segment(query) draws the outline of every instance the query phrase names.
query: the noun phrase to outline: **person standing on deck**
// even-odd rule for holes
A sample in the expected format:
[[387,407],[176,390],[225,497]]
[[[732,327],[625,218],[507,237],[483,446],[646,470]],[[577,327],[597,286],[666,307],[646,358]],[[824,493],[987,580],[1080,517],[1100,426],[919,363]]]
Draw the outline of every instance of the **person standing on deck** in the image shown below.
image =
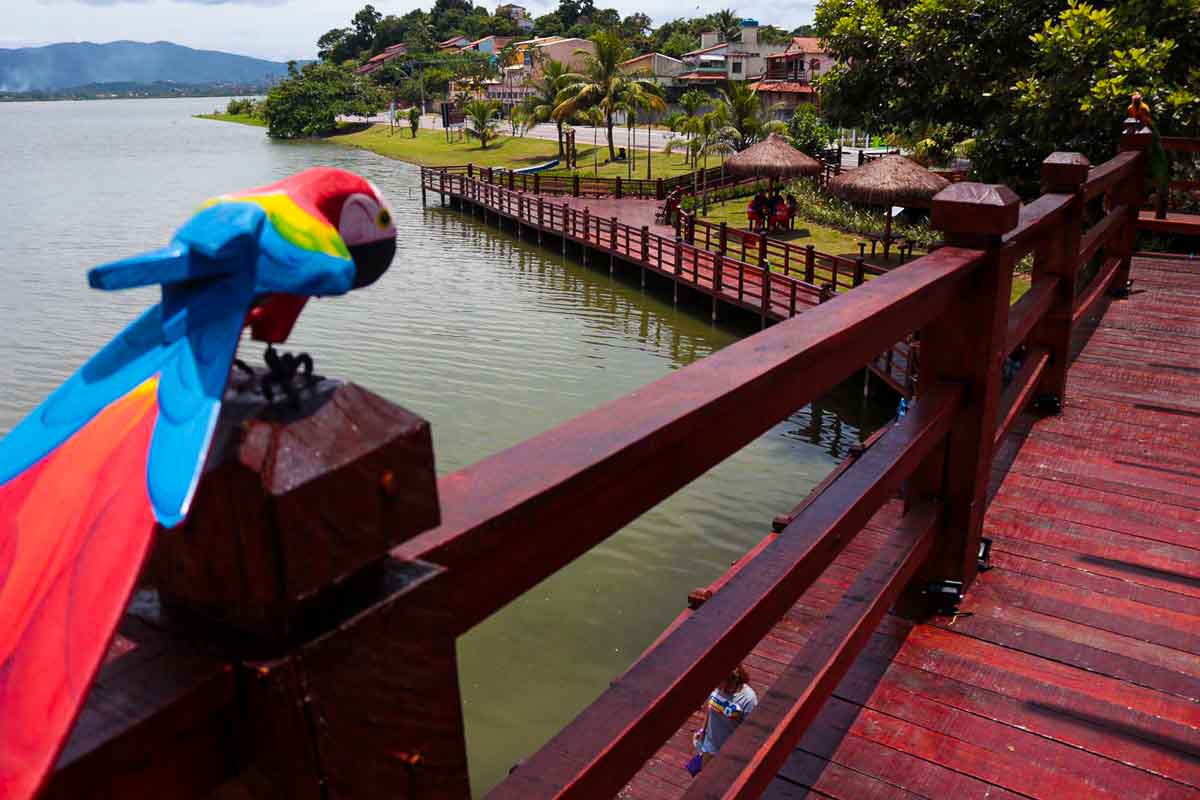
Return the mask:
[[706,719],[704,727],[693,735],[693,743],[698,753],[686,764],[688,771],[694,776],[712,759],[731,734],[753,710],[757,704],[757,695],[749,685],[746,671],[740,664],[709,696],[706,706]]

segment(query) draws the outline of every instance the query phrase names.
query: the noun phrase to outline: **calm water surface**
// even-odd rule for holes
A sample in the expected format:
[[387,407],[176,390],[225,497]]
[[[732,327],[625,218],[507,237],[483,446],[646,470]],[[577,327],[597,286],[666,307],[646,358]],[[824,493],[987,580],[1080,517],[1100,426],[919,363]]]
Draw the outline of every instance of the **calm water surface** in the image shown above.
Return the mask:
[[[417,168],[370,154],[320,143],[272,144],[259,129],[190,118],[220,104],[210,99],[0,104],[0,272],[0,434],[6,431],[146,305],[157,301],[157,289],[107,294],[87,289],[84,272],[92,265],[163,244],[200,201],[212,195],[267,183],[316,164],[357,170],[374,181],[393,203],[401,238],[392,271],[368,291],[309,304],[290,345],[314,353],[320,372],[358,382],[431,420],[439,472],[454,471],[700,359],[753,330],[710,323],[703,306],[673,308],[670,297],[578,265],[451,211],[421,206]],[[763,536],[773,515],[792,507],[860,437],[865,413],[875,425],[881,410],[864,408],[858,383],[806,408],[461,639],[459,648],[474,790],[479,796],[600,693],[682,608],[688,591],[709,581]],[[259,346],[246,343],[241,356],[258,361]]]

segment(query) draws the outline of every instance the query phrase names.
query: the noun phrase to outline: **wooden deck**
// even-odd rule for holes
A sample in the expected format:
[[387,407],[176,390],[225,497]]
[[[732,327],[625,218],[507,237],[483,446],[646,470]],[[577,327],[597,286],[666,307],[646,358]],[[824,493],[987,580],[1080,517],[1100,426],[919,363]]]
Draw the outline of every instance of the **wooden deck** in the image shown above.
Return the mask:
[[[660,201],[635,197],[544,195],[512,189],[463,174],[426,169],[422,171],[423,191],[437,193],[461,209],[511,227],[519,238],[526,232],[542,244],[545,234],[559,239],[565,256],[570,242],[585,265],[605,256],[611,272],[618,262],[639,267],[644,287],[647,271],[672,281],[676,300],[681,286],[712,298],[712,318],[717,319],[721,304],[759,315],[763,325],[789,319],[864,281],[866,275],[882,274],[881,270],[858,263],[858,274],[854,275],[854,262],[842,258],[805,271],[802,260],[777,262],[764,270],[757,259],[743,260],[717,247],[708,235],[691,243],[680,240],[674,227],[654,221]],[[909,343],[905,340],[868,363],[867,369],[898,394],[910,397],[914,385]],[[825,262],[832,257],[820,254]]]
[[[954,617],[936,617],[917,624],[889,613],[768,791],[766,797],[873,798],[1200,798],[1200,442],[1200,272],[1186,260],[1140,258],[1134,261],[1132,297],[1101,304],[1102,316],[1078,331],[1067,404],[1060,416],[1020,419],[997,456],[984,532],[993,542],[992,569],[980,575]],[[761,699],[893,529],[900,502],[882,508],[870,525],[745,661]],[[702,717],[698,711],[625,788],[620,797],[654,800],[683,797],[691,783],[683,765]]]
[[1138,229],[1159,233],[1179,234],[1196,236],[1200,237],[1200,214],[1191,214],[1175,211],[1169,211],[1164,219],[1159,219],[1153,210],[1142,210],[1139,215],[1138,222]]

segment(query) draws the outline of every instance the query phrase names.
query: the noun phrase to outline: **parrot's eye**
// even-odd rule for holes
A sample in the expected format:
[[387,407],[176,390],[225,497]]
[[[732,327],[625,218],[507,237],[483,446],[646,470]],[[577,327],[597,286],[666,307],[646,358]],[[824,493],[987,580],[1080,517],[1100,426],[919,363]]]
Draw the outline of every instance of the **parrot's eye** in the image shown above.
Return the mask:
[[380,210],[376,221],[378,226],[381,230],[385,230],[390,226],[392,219],[389,211],[385,208]]

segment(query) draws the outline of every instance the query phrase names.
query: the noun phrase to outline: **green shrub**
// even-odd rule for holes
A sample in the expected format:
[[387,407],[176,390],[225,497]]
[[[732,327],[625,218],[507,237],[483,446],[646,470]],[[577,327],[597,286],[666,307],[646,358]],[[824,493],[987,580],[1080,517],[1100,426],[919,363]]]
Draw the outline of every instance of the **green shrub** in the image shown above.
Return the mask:
[[315,61],[300,70],[289,64],[289,77],[272,87],[265,101],[261,105],[263,119],[268,123],[268,133],[271,137],[288,139],[329,135],[337,131],[337,117],[345,115],[368,116],[387,106],[387,101],[382,91],[370,80],[354,74],[348,66]]

